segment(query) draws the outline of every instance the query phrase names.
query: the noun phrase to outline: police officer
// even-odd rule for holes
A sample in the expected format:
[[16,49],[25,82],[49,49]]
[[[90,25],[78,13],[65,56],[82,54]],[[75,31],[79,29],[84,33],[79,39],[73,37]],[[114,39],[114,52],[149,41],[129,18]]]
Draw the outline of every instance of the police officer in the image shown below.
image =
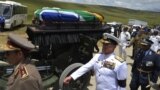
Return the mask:
[[114,36],[107,33],[104,33],[103,35],[103,39],[101,41],[103,44],[102,52],[95,55],[88,63],[84,65],[76,71],[69,76],[65,78],[64,83],[65,84],[67,85],[68,84],[73,80],[77,80],[76,79],[84,74],[90,70],[92,70],[93,69],[95,74],[96,80],[96,90],[125,90],[126,85],[127,71],[127,67],[126,62],[117,56],[115,55],[114,51],[119,42],[117,38]]
[[130,86],[131,90],[138,90],[138,87],[141,86],[141,90],[150,90],[149,83],[149,81],[151,81],[155,83],[157,82],[158,74],[160,67],[160,60],[158,60],[158,56],[155,52],[150,49],[151,46],[153,42],[148,38],[144,38],[141,42],[141,47],[135,55],[135,59],[132,67],[132,78],[130,84]]
[[10,64],[14,66],[14,68],[13,72],[9,78],[8,81],[7,86],[7,90],[42,90],[42,82],[41,77],[38,71],[34,65],[32,63],[31,65],[31,60],[27,57],[30,51],[34,49],[36,47],[33,44],[26,39],[23,38],[18,35],[14,34],[9,34],[7,43],[6,44],[6,45],[1,46],[1,51],[4,51],[4,56],[8,62]]

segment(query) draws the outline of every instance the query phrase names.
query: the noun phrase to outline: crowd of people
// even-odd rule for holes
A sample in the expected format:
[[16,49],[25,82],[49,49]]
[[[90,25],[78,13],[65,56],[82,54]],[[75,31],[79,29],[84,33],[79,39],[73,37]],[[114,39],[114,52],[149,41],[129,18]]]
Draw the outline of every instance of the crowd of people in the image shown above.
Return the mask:
[[[69,84],[72,80],[76,80],[77,78],[81,76],[88,71],[93,69],[95,74],[96,80],[96,90],[126,90],[127,68],[126,59],[127,55],[125,49],[128,47],[133,46],[133,54],[131,58],[134,60],[132,67],[131,74],[131,81],[129,85],[130,86],[130,90],[137,90],[141,85],[141,90],[148,90],[152,87],[156,90],[160,90],[160,85],[156,84],[158,79],[158,76],[160,76],[160,56],[158,52],[159,52],[160,46],[160,40],[159,31],[156,29],[150,29],[146,27],[134,27],[131,28],[124,26],[119,34],[113,32],[113,26],[111,29],[111,33],[106,35],[105,33],[101,42],[103,45],[102,52],[95,55],[91,60],[91,61],[86,64],[73,73],[64,80],[64,84]],[[115,48],[119,43],[120,52],[119,57],[120,55],[121,59],[117,57],[115,53],[114,52]],[[117,38],[118,39],[120,40],[118,42]],[[132,29],[131,31],[129,30]]]
[[146,27],[141,27],[143,28],[139,27],[134,27],[132,31],[133,31],[131,35],[131,39],[129,45],[128,46],[134,45],[133,46],[133,53],[132,58],[133,58],[135,53],[140,47],[141,46],[140,43],[143,38],[147,38],[153,42],[153,44],[151,46],[151,50],[152,50],[157,53],[159,52],[160,46],[160,31],[157,29],[152,28],[154,29],[150,29]]
[[[124,25],[115,25],[111,26],[111,29],[109,33],[119,38],[123,47],[120,47],[120,52],[119,54],[121,58],[122,56],[124,60],[125,58],[126,60],[126,53],[125,49],[128,47],[133,46],[133,51],[131,59],[132,58],[133,58],[135,53],[140,47],[141,46],[140,43],[142,39],[147,38],[153,42],[153,44],[151,46],[151,50],[152,50],[157,53],[159,53],[160,49],[160,29],[157,25],[157,28],[156,26],[153,28],[148,28],[147,26],[135,25],[130,26]],[[123,53],[123,56],[122,55]]]

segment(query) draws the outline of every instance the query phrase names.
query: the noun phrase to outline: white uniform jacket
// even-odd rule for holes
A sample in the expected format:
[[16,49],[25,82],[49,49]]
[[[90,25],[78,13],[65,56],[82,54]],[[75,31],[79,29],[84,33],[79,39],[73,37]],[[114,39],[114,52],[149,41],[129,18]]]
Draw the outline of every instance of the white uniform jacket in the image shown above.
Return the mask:
[[124,45],[127,46],[128,44],[128,40],[132,39],[131,38],[131,36],[129,32],[127,30],[126,32],[122,31],[120,34],[119,38],[121,42],[123,45],[124,47]]
[[96,54],[89,62],[78,69],[78,70],[71,74],[71,76],[74,80],[81,76],[88,71],[92,69],[94,70],[96,78],[96,90],[125,90],[125,88],[120,87],[118,84],[118,80],[125,80],[127,77],[127,66],[126,62],[121,62],[117,59],[116,58],[115,54],[114,53],[107,55],[99,53],[100,54]]
[[151,47],[152,50],[156,52],[158,51],[159,48],[160,50],[159,44],[160,40],[160,36],[156,35],[158,36],[153,36],[155,35],[151,36],[150,35],[150,39],[153,43]]

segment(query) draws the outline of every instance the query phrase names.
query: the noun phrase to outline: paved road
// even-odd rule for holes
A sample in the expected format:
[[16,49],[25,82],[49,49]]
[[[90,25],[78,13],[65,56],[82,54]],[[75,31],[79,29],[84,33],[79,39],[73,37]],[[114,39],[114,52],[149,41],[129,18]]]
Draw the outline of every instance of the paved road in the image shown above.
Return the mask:
[[[133,62],[133,61],[129,56],[133,55],[132,54],[132,47],[126,49],[127,53],[128,56],[126,62],[127,60],[128,70],[128,75],[127,82],[127,86],[126,90],[130,90],[129,85],[131,79],[130,75],[131,71],[131,66]],[[88,90],[95,90],[96,86],[95,88],[96,81],[95,83],[95,77],[93,77],[95,76],[91,77],[90,85],[88,86]],[[117,47],[115,51],[116,53],[118,56],[118,49]],[[140,90],[140,89],[139,88],[139,90]],[[153,90],[153,89],[152,88],[152,90]]]

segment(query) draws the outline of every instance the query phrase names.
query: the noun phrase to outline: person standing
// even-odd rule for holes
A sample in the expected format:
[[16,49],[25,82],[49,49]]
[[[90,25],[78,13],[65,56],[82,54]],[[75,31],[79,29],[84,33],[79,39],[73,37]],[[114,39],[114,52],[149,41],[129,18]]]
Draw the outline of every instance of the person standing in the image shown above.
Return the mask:
[[133,48],[131,57],[133,60],[134,56],[135,50],[136,43],[135,43],[132,41],[132,39],[133,41],[136,36],[140,28],[136,27],[133,27],[131,34],[131,40],[129,40],[133,42],[132,44],[133,47],[131,48]]
[[141,44],[140,44],[142,39],[143,39],[149,36],[143,29],[139,29],[138,27],[137,34],[133,37],[132,37],[128,46],[126,47],[129,47],[133,45],[133,51],[134,51],[132,56],[134,57],[132,57],[134,60],[135,54],[137,51],[137,49],[138,51],[141,46]]
[[129,41],[131,37],[130,33],[128,31],[128,27],[124,27],[121,33],[120,34],[119,38],[121,42],[122,46],[123,47],[120,46],[119,50],[121,51],[119,53],[120,57],[122,57],[125,61],[127,57],[126,50],[125,52],[126,47],[129,43]]
[[150,48],[153,42],[147,38],[143,38],[145,39],[141,40],[141,46],[140,48],[135,55],[135,57],[132,68],[131,72],[132,74],[131,73],[132,78],[130,84],[130,89],[133,90],[138,90],[139,86],[141,86],[141,90],[150,90],[149,83],[151,81],[155,83],[157,82],[159,69],[160,69],[160,60],[157,59],[159,59],[157,54],[153,51]]
[[38,71],[35,66],[31,63],[31,61],[28,57],[29,53],[34,49],[35,49],[35,46],[30,42],[26,39],[23,38],[18,35],[14,34],[9,34],[7,43],[6,44],[6,45],[1,46],[2,49],[0,50],[4,52],[4,56],[8,62],[10,64],[14,66],[14,69],[8,80],[7,87],[6,87],[7,89],[5,90],[43,90],[42,86],[42,82],[41,77]]
[[150,39],[153,43],[151,47],[151,49],[157,53],[160,48],[159,46],[160,40],[159,31],[158,30],[154,30],[152,36],[151,34]]
[[102,52],[97,54],[86,64],[81,67],[76,71],[69,76],[64,79],[64,84],[67,85],[73,80],[77,80],[76,79],[84,74],[89,71],[93,69],[95,74],[96,80],[96,90],[125,90],[126,85],[127,73],[127,66],[126,62],[117,56],[115,55],[114,51],[119,42],[119,39],[114,36],[107,33],[104,33],[103,35],[103,39],[101,41],[103,45]]

